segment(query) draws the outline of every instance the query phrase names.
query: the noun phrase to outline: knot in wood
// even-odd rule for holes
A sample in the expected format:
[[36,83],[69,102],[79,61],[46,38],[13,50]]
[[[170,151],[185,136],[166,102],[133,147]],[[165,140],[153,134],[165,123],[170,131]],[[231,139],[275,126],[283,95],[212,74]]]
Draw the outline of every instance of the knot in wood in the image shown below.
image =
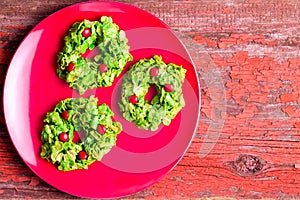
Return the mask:
[[226,163],[234,172],[242,176],[254,176],[263,172],[267,167],[267,162],[261,158],[257,156],[252,155],[242,154],[234,161],[230,161]]

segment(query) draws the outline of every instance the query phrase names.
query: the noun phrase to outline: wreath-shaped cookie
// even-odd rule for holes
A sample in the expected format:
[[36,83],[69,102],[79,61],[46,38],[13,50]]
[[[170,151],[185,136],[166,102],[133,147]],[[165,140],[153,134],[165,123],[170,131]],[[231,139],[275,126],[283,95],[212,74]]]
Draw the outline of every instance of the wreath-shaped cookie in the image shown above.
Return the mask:
[[[184,81],[186,70],[181,66],[171,63],[165,64],[160,56],[155,55],[153,58],[147,59],[143,59],[134,64],[124,76],[121,92],[121,100],[119,104],[121,112],[126,120],[134,122],[138,127],[144,129],[157,130],[160,124],[169,125],[174,118],[185,105],[185,103],[182,92],[182,85]],[[154,84],[157,90],[157,94],[149,103],[145,98],[149,88],[149,87]]]
[[[112,121],[113,114],[112,110],[105,104],[97,105],[98,99],[93,96],[89,98],[70,98],[63,100],[57,104],[52,112],[48,112],[44,120],[45,124],[41,136],[42,145],[40,155],[43,158],[56,165],[59,170],[66,171],[78,169],[87,169],[89,165],[96,161],[100,161],[103,156],[110,151],[111,148],[116,145],[117,136],[122,130],[121,123]],[[80,141],[74,141],[76,134],[79,134]]]
[[[59,77],[67,82],[71,88],[75,89],[82,95],[86,90],[104,86],[111,86],[116,76],[119,76],[127,62],[132,61],[132,56],[129,52],[129,47],[127,44],[128,40],[123,30],[119,30],[118,24],[113,23],[112,18],[107,16],[102,16],[99,21],[93,21],[85,20],[81,22],[75,22],[69,30],[68,34],[64,39],[64,46],[63,51],[58,53],[58,64],[57,73]],[[92,58],[88,59],[83,56],[88,50],[92,50],[96,53],[96,47],[99,52]]]

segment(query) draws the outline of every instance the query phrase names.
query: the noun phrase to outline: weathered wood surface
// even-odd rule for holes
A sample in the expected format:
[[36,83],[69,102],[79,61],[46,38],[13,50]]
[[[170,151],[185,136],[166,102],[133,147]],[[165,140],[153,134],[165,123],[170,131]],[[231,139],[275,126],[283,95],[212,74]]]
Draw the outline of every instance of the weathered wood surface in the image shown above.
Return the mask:
[[[142,198],[155,199],[177,199],[214,197],[241,198],[269,198],[296,199],[300,198],[300,100],[299,96],[300,84],[298,80],[300,75],[300,2],[296,0],[272,0],[268,1],[256,0],[188,0],[182,1],[172,0],[168,1],[124,0],[124,2],[137,6],[150,12],[164,21],[175,31],[191,53],[201,79],[202,97],[201,117],[197,133],[187,153],[175,169],[157,183],[145,190],[127,198],[128,199]],[[65,0],[37,1],[0,0],[0,84],[2,89],[7,68],[14,52],[27,33],[42,19],[61,8],[80,1]],[[76,198],[61,192],[43,182],[29,170],[15,151],[6,129],[2,110],[1,108],[0,123],[0,198],[23,198],[42,199],[58,198],[69,199]]]

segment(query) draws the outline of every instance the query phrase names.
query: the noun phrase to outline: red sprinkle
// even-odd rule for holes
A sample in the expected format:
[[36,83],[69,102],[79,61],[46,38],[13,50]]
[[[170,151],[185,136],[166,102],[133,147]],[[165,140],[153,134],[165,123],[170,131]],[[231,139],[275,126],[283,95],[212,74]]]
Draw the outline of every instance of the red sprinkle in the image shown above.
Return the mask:
[[98,132],[103,135],[104,134],[106,133],[106,127],[102,125],[99,125],[98,128]]
[[85,37],[89,37],[91,34],[91,29],[89,28],[85,28],[82,33],[82,36]]
[[88,156],[88,154],[83,150],[79,152],[78,157],[82,160],[86,160]]
[[168,92],[172,92],[173,90],[173,85],[171,84],[166,84],[164,87],[165,91]]
[[64,120],[67,120],[69,116],[68,111],[64,110],[61,115]]
[[66,67],[67,71],[71,72],[72,71],[75,69],[75,64],[74,63],[70,63],[67,67],[67,69]]
[[138,97],[135,95],[131,95],[129,99],[129,101],[133,104],[139,103],[138,102]]
[[158,73],[159,71],[157,67],[153,67],[150,71],[150,75],[154,77],[158,76]]
[[105,73],[108,69],[107,65],[103,63],[103,65],[102,63],[99,67],[99,69],[101,73]]
[[69,138],[68,134],[65,132],[63,132],[59,134],[59,137],[60,141],[65,142],[67,142]]

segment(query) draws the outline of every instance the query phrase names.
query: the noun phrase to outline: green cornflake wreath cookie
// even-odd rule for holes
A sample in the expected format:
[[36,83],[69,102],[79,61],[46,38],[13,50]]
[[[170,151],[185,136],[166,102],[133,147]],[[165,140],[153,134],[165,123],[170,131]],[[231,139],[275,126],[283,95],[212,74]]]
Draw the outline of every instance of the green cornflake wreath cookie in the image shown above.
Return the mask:
[[[129,47],[127,44],[128,40],[123,30],[119,30],[118,24],[113,23],[112,18],[107,16],[102,16],[99,21],[93,21],[85,20],[81,22],[75,22],[71,27],[68,34],[64,39],[65,45],[62,52],[58,52],[58,66],[57,73],[59,77],[67,82],[71,88],[75,89],[82,95],[86,90],[104,86],[111,86],[116,76],[119,76],[127,62],[132,61],[132,56],[129,52]],[[91,50],[98,47],[100,53],[91,59],[84,58],[83,55],[88,49]]]
[[[168,64],[164,63],[161,57],[157,55],[150,59],[143,59],[133,65],[128,72],[124,75],[121,93],[121,100],[119,103],[120,109],[125,119],[134,123],[140,128],[148,130],[149,129],[153,131],[158,129],[158,126],[162,123],[165,125],[169,125],[174,118],[185,105],[185,103],[182,92],[182,85],[184,81],[186,70],[180,66],[170,63]],[[158,94],[149,102],[143,98],[147,94],[149,87],[154,84]]]
[[[121,123],[112,121],[113,114],[112,110],[105,104],[97,105],[98,99],[93,96],[89,98],[70,98],[63,100],[57,104],[52,112],[48,112],[44,120],[45,124],[41,134],[42,145],[40,154],[41,158],[45,159],[56,165],[59,170],[66,171],[78,169],[87,169],[89,165],[96,161],[100,161],[103,156],[108,153],[113,146],[116,145],[117,136],[122,130]],[[81,138],[80,142],[74,142],[75,132],[80,132]]]

